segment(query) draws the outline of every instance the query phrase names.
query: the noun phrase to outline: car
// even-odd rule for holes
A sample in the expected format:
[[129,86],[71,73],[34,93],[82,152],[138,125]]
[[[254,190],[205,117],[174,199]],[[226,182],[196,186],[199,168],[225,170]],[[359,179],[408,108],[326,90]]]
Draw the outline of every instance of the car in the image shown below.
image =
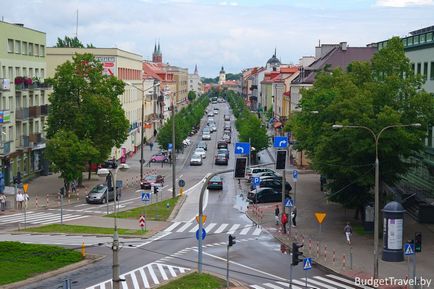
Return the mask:
[[227,143],[231,143],[231,139],[230,135],[226,134],[223,135],[223,141],[224,139]]
[[198,154],[193,154],[191,158],[190,163],[191,166],[196,165],[202,165],[202,156]]
[[230,121],[230,115],[226,114],[224,116],[224,121]]
[[[257,203],[277,202],[281,202],[282,200],[282,193],[268,187],[263,187],[265,188],[260,188],[250,191],[247,195],[247,199],[251,202],[256,204]],[[289,197],[288,193],[287,195],[286,193],[285,197]]]
[[183,145],[185,146],[189,146],[191,144],[191,140],[188,138],[187,138],[183,140]]
[[219,176],[214,176],[208,181],[207,188],[209,190],[222,190],[223,188],[223,181],[221,177]]
[[208,127],[206,126],[204,127],[202,132],[205,133],[210,133],[211,131],[212,130]]
[[207,121],[207,123],[215,123],[215,119],[213,117],[209,117]]
[[[268,187],[273,189],[276,191],[281,192],[282,190],[282,183],[281,179],[280,181],[273,179],[261,179],[259,185],[260,188],[264,187]],[[285,184],[285,193],[289,193],[292,189],[291,185],[287,182]],[[251,186],[251,190],[255,189],[254,188],[252,183]]]
[[282,177],[282,176],[273,171],[262,171],[264,172],[260,172],[253,174],[252,173],[252,177],[277,177],[281,179]]
[[273,169],[262,167],[257,167],[253,168],[248,168],[246,171],[245,179],[246,178],[250,183],[252,175],[255,174],[262,172],[271,172],[276,173]]
[[202,149],[207,150],[207,146],[206,142],[202,141],[200,141],[197,145],[196,147],[199,148],[204,148]]
[[231,126],[231,125],[230,121],[225,121],[224,124],[224,126]]
[[210,126],[211,132],[213,132],[217,131],[217,128],[215,124],[213,122]]
[[203,158],[206,158],[206,151],[202,148],[196,148],[196,151],[195,149],[194,154],[198,154],[199,155]]
[[229,150],[224,148],[220,148],[222,149],[217,149],[217,154],[225,154],[228,159],[229,159]]
[[227,130],[230,134],[231,130],[231,126],[230,125],[228,126],[229,125],[224,125],[224,129],[225,133]]
[[202,135],[202,140],[211,140],[211,134],[209,132],[205,133],[205,131]]
[[169,162],[169,158],[168,157],[165,153],[161,152],[156,154],[155,154],[151,157],[150,162],[154,163],[158,162],[159,163],[165,162],[165,163]]
[[164,182],[164,176],[160,175],[146,175],[140,183],[141,190],[142,189],[151,189],[152,186],[163,186]]
[[226,141],[224,140],[219,140],[217,143],[217,149],[228,149],[228,145]]
[[224,128],[224,132],[222,133],[229,135],[230,137],[231,133],[231,131],[229,128],[229,130],[226,128]]
[[209,111],[207,114],[208,117],[213,117],[214,116],[214,112],[213,111]]
[[219,111],[218,109],[214,109],[213,113],[214,111],[214,115],[217,115]]
[[118,162],[116,160],[112,159],[110,160],[108,160],[104,162],[101,166],[103,168],[113,168],[113,169],[117,168],[118,164]]
[[221,153],[223,154],[217,154],[215,157],[215,164],[218,165],[228,165],[228,158],[225,153]]
[[[112,188],[109,192],[108,186],[105,184],[99,184],[92,188],[92,189],[86,196],[86,202],[90,204],[93,203],[99,203],[103,204],[107,202],[108,201],[113,201],[114,199],[114,191]],[[117,188],[116,192],[117,198],[115,199],[119,200],[121,196],[121,191],[119,186],[117,186]]]

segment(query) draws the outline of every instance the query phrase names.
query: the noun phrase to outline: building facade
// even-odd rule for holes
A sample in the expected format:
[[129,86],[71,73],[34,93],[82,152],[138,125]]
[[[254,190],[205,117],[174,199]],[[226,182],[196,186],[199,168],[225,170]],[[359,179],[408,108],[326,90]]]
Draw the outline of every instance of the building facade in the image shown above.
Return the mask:
[[193,74],[189,74],[188,79],[189,91],[194,91],[198,97],[202,95],[203,91],[203,85],[200,77],[198,71],[197,65],[195,65],[195,69]]
[[43,83],[46,76],[46,33],[24,27],[22,24],[13,24],[0,21],[0,79],[0,158],[4,180],[6,185],[10,184],[14,176],[19,173],[24,178],[39,174],[48,174],[48,164],[44,157],[45,141],[44,125],[47,119],[48,111],[48,96],[51,90]]

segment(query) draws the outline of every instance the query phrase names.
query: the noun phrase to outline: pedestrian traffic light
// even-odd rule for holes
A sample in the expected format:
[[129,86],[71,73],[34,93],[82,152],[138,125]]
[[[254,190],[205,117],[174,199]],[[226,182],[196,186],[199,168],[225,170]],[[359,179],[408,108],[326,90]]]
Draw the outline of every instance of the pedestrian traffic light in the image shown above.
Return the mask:
[[238,158],[236,159],[235,172],[235,178],[243,178],[245,177],[245,173],[247,161],[247,158]]
[[159,190],[160,189],[156,186],[154,186],[153,189],[154,194],[158,194]]
[[292,244],[292,265],[294,266],[298,265],[298,263],[303,261],[303,259],[301,259],[298,257],[303,255],[303,252],[301,252],[300,253],[299,248],[303,247],[303,244],[298,244],[294,242]]
[[285,169],[286,165],[286,150],[279,150],[277,151],[276,160],[276,169]]
[[236,244],[236,240],[235,242],[236,237],[231,235],[229,235],[229,242],[228,246],[232,246],[232,245]]
[[63,196],[65,195],[65,189],[66,188],[62,187],[60,189],[60,195]]
[[422,233],[420,232],[416,232],[415,235],[415,252],[421,252],[422,246]]

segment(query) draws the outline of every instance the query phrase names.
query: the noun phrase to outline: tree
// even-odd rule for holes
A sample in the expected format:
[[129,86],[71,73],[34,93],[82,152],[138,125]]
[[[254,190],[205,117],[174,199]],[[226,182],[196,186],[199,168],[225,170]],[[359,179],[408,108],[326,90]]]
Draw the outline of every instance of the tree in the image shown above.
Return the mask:
[[[55,138],[56,133],[63,130],[73,132],[81,142],[89,142],[97,150],[97,154],[88,159],[89,165],[92,161],[98,163],[107,159],[113,147],[119,147],[127,138],[129,123],[126,118],[118,96],[124,92],[124,83],[113,76],[103,75],[103,68],[101,63],[97,61],[92,54],[75,54],[72,59],[57,67],[54,78],[48,80],[53,86],[53,93],[49,96],[50,108],[47,124],[47,139]],[[61,170],[60,165],[53,161]],[[89,167],[89,179],[90,177],[90,165]]]
[[[81,42],[76,36],[72,38],[65,36],[63,40],[60,38],[58,38],[55,47],[62,48],[66,47],[73,48],[84,48],[84,46]],[[96,48],[92,45],[94,44],[87,44],[86,47],[89,48]]]
[[193,91],[189,91],[188,96],[189,101],[191,102],[195,100],[196,98],[196,93]]
[[[302,91],[301,107],[303,111],[292,116],[286,130],[291,130],[297,140],[296,149],[306,151],[312,162],[312,166],[329,180],[327,185],[331,192],[330,199],[351,208],[364,205],[372,199],[372,189],[374,185],[374,173],[375,145],[373,137],[367,130],[344,128],[335,132],[330,127],[335,124],[367,126],[377,133],[383,128],[390,125],[420,123],[426,128],[428,123],[433,121],[434,100],[432,96],[420,89],[423,79],[412,70],[409,61],[405,56],[401,40],[397,37],[389,40],[387,46],[376,53],[370,63],[355,62],[350,65],[347,72],[337,69],[331,72],[324,71],[319,73],[312,88]],[[382,135],[378,146],[380,163],[380,181],[392,184],[408,171],[410,164],[405,160],[423,148],[423,139],[425,135],[425,129],[407,128],[393,128],[385,131]]]

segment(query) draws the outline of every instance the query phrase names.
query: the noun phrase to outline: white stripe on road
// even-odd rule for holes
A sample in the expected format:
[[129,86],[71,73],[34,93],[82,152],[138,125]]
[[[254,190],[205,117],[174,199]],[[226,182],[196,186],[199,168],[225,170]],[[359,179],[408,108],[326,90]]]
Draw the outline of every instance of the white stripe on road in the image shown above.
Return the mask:
[[240,228],[240,224],[234,224],[227,233],[228,234],[234,234],[238,228],[239,226]]
[[250,229],[251,227],[251,225],[245,225],[243,229],[240,231],[240,235],[246,235]]
[[145,273],[143,268],[140,268],[139,271],[143,281],[145,288],[150,288],[150,285],[147,279],[147,277]]
[[[319,280],[327,282],[334,285],[342,287],[346,289],[353,289],[356,287],[347,286],[341,283],[336,282],[322,277],[320,276],[313,277]],[[345,280],[340,280],[355,286],[354,282],[352,282],[349,280],[342,278],[339,277],[339,279],[343,279]],[[327,275],[328,276],[332,277],[333,276]],[[338,277],[337,275],[336,277]]]
[[153,279],[153,283],[156,284],[160,284],[158,279],[152,267],[152,263],[151,265],[147,266],[152,279]]
[[220,227],[213,233],[217,234],[222,232],[228,225],[229,224],[224,224],[220,225]]
[[[277,281],[279,282],[275,282],[281,285],[285,286],[285,288],[289,288],[289,285],[291,284],[284,282],[283,282]],[[292,283],[292,288],[295,289],[304,289],[301,287],[297,286],[293,284]]]
[[187,228],[191,226],[191,223],[188,223],[184,224],[181,228],[176,231],[177,232],[182,232],[187,229]]
[[174,223],[164,230],[164,231],[169,232],[171,231],[180,224],[182,223],[180,222],[176,222]]
[[258,285],[250,285],[251,288],[258,289],[267,289],[263,287]]
[[209,232],[218,224],[216,223],[211,223],[204,229],[208,232]]
[[167,266],[172,277],[176,277],[177,275],[173,268],[174,267],[169,265]]
[[256,228],[252,235],[259,235],[261,233],[262,229],[259,227],[257,228]]
[[168,279],[167,275],[162,264],[157,263],[157,266],[163,279],[163,280],[167,281]]
[[198,230],[199,226],[198,224],[195,226],[189,231],[190,233],[195,232]]
[[133,288],[139,288],[139,286],[135,273],[139,270],[132,272],[130,275],[132,280],[133,286]]
[[307,280],[308,282],[309,283],[323,287],[327,289],[337,289],[337,287],[327,285],[327,284],[317,281],[314,280],[310,278],[302,278],[303,280]]
[[152,238],[148,241],[136,246],[138,248],[148,244],[154,241],[158,240],[171,234],[171,232],[166,232],[154,238]]
[[271,283],[265,283],[262,285],[269,287],[273,289],[283,289],[282,287],[275,285]]
[[[90,217],[88,216],[80,216],[78,217],[66,219],[63,219],[64,222],[68,222],[69,221],[81,219]],[[50,224],[58,222],[60,222],[60,218],[59,220],[52,222],[42,222],[39,224]]]

